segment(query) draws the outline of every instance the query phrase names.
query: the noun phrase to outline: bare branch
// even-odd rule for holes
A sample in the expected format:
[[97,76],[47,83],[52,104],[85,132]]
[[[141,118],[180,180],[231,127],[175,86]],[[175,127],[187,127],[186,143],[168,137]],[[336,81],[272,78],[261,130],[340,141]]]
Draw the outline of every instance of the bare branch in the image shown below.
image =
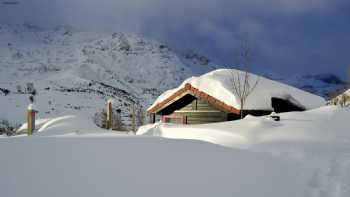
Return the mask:
[[231,81],[234,94],[238,97],[238,99],[240,102],[240,108],[241,118],[243,118],[243,112],[246,101],[249,96],[254,90],[257,86],[260,78],[258,78],[253,82],[250,75],[252,75],[248,72],[248,68],[252,60],[252,51],[250,47],[249,46],[248,41],[247,39],[243,39],[240,45],[240,48],[238,52],[238,55],[237,59],[240,64],[240,66],[244,67],[242,72],[237,70],[232,70],[231,77]]

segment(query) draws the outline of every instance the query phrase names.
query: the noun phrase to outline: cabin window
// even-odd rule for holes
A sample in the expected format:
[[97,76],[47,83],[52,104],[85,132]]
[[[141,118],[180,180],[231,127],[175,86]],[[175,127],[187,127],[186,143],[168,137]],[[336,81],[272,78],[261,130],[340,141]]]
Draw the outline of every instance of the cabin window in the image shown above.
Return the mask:
[[166,115],[162,117],[162,122],[167,123],[182,124],[187,124],[187,116],[183,115]]
[[272,105],[273,110],[274,108],[274,112],[279,113],[294,111],[305,111],[306,109],[300,106],[298,106],[290,101],[288,100],[274,97],[271,99]]

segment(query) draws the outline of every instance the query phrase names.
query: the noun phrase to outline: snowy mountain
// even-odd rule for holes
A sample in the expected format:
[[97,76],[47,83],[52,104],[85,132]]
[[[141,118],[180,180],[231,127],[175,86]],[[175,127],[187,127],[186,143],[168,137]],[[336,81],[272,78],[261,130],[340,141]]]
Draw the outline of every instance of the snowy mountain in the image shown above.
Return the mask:
[[37,104],[40,111],[39,116],[49,117],[67,114],[87,113],[92,115],[96,112],[102,110],[107,99],[113,98],[115,107],[120,109],[123,119],[129,119],[129,107],[133,102],[139,107],[145,108],[162,92],[179,84],[187,77],[203,73],[216,68],[209,59],[193,52],[177,52],[166,45],[131,34],[110,32],[85,32],[77,31],[70,27],[61,27],[48,31],[32,25],[25,24],[13,26],[1,25],[0,30],[0,106],[4,111],[0,118],[21,122],[25,119],[25,110],[27,103],[28,94],[35,88]]
[[334,91],[338,89],[342,89],[347,86],[347,83],[336,75],[328,73],[323,73],[325,74],[314,74],[298,75],[292,76],[288,78],[283,78],[279,77],[275,74],[268,74],[264,75],[265,77],[285,83],[301,89],[309,92],[323,97],[327,99],[329,99],[329,93]]
[[[60,27],[50,30],[45,30],[30,24],[22,25],[0,25],[0,110],[1,108],[0,119],[5,119],[18,124],[25,120],[25,113],[29,94],[35,90],[36,96],[36,104],[39,110],[39,118],[55,117],[64,115],[85,114],[92,116],[105,107],[106,99],[113,98],[115,108],[120,110],[122,119],[128,124],[130,117],[130,107],[133,103],[143,111],[164,91],[178,86],[187,78],[205,73],[218,68],[210,59],[191,50],[178,50],[161,43],[132,34],[113,32],[87,32],[79,31],[72,27]],[[330,90],[344,82],[332,76],[305,76],[288,79],[280,79],[276,76],[272,78],[300,88],[323,96]]]

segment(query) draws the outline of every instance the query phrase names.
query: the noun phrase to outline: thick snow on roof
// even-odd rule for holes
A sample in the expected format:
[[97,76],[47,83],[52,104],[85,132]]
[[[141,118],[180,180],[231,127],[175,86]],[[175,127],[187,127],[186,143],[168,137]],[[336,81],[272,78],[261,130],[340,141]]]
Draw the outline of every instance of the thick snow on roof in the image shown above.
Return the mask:
[[[249,78],[251,86],[258,80],[257,86],[247,99],[244,109],[249,110],[257,109],[262,110],[272,110],[271,102],[271,98],[275,97],[288,100],[299,106],[303,107],[307,109],[313,109],[322,106],[327,102],[323,98],[288,85],[277,82],[251,73]],[[159,103],[163,101],[185,86],[187,83],[213,97],[236,109],[240,109],[240,104],[239,100],[233,91],[232,80],[233,73],[237,73],[243,78],[245,73],[243,71],[232,69],[219,69],[197,77],[192,77],[184,81],[178,88],[166,91],[160,96],[156,100],[149,110]]]

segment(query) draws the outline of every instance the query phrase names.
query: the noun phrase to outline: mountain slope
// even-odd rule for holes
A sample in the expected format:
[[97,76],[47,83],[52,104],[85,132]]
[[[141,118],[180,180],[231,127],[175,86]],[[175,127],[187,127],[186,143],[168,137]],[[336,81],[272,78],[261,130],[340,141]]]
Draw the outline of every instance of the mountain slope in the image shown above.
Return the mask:
[[321,74],[308,74],[296,75],[286,78],[281,78],[273,74],[271,74],[263,75],[271,79],[279,81],[293,86],[298,88],[309,92],[323,97],[327,99],[329,99],[329,94],[339,89],[343,89],[347,86],[346,82],[335,75],[330,73],[325,73]]
[[[25,114],[29,93],[36,89],[36,104],[40,111],[39,116],[44,117],[53,117],[70,114],[78,114],[83,113],[92,116],[103,109],[107,99],[112,98],[116,109],[120,111],[122,119],[128,124],[130,119],[130,107],[134,102],[141,111],[148,107],[164,91],[178,86],[187,78],[205,73],[218,68],[215,64],[211,62],[208,58],[190,50],[186,51],[175,50],[164,44],[131,34],[110,32],[86,32],[78,31],[71,27],[59,27],[52,30],[45,30],[29,24],[22,25],[0,25],[0,107],[2,111],[0,119],[6,119],[13,123],[22,123],[25,119]],[[304,75],[291,77],[286,79],[273,75],[264,75],[270,78],[291,85],[316,94],[326,97],[328,92],[345,85],[343,81],[331,74],[323,75]]]
[[80,32],[68,27],[62,27],[49,31],[30,25],[21,25],[13,26],[1,25],[0,30],[0,86],[1,90],[0,107],[5,111],[1,115],[0,119],[8,119],[12,121],[21,122],[25,120],[25,111],[29,89],[35,88],[37,104],[40,112],[38,116],[55,116],[67,114],[85,113],[92,114],[103,109],[107,99],[113,98],[115,107],[120,109],[123,118],[128,121],[130,113],[129,106],[133,103],[144,108],[150,104],[159,94],[168,89],[175,87],[188,77],[206,72],[216,68],[208,59],[193,52],[189,53],[180,53],[161,43],[145,39],[132,34],[105,32],[100,33],[92,32]]

